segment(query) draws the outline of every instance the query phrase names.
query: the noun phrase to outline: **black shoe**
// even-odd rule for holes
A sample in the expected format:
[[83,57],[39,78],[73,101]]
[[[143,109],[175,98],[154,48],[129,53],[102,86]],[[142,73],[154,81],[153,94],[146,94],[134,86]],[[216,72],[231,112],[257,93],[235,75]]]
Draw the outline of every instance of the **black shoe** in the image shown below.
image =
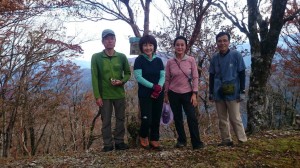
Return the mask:
[[202,142],[197,145],[193,146],[193,150],[201,149],[204,148],[204,144]]
[[108,152],[114,150],[113,146],[104,146],[101,151],[104,152]]
[[229,147],[233,146],[233,142],[231,141],[227,141],[229,142],[222,142],[219,144],[217,145],[220,146],[229,146]]
[[118,150],[125,150],[129,149],[129,146],[127,144],[123,143],[118,143],[120,144],[115,144],[115,149]]
[[186,143],[177,142],[175,146],[177,148],[181,148],[186,147]]

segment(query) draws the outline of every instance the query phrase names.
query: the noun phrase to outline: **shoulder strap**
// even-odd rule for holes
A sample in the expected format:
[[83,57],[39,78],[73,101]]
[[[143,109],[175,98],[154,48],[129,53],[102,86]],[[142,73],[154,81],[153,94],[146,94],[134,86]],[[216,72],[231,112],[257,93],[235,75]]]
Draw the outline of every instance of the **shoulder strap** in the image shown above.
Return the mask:
[[181,68],[177,60],[174,58],[175,61],[179,68],[185,76],[189,79],[188,75],[185,73],[184,72]]

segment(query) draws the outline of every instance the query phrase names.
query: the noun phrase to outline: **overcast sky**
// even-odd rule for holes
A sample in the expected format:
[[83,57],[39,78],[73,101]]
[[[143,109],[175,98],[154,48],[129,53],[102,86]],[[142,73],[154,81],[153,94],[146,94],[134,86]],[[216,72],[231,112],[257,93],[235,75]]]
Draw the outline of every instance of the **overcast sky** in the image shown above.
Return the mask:
[[[82,63],[81,66],[90,67],[91,56],[95,53],[102,51],[104,48],[101,41],[101,34],[104,29],[111,29],[115,32],[116,36],[116,45],[115,49],[116,51],[124,53],[127,57],[131,58],[137,55],[129,55],[130,49],[129,37],[134,37],[133,31],[129,25],[123,21],[102,21],[94,22],[90,21],[82,22],[74,22],[66,24],[67,30],[68,35],[73,36],[77,36],[81,39],[85,41],[87,39],[98,39],[92,41],[86,42],[81,45],[84,51],[84,53],[81,57],[76,59],[76,63]],[[158,29],[160,25],[164,24],[163,22],[163,18],[161,14],[156,8],[162,8],[167,5],[161,3],[164,1],[155,0],[151,3],[150,10],[150,30],[152,31]],[[143,25],[141,25],[144,19],[144,15],[140,15],[137,19],[141,29]],[[155,5],[159,2],[159,5]],[[165,12],[167,10],[162,10]],[[164,13],[167,15],[169,13]]]
[[111,29],[115,32],[117,41],[115,49],[120,52],[122,52],[127,55],[129,56],[129,40],[128,38],[133,36],[132,30],[131,29],[128,24],[124,23],[120,21],[108,22],[110,21],[104,21],[94,22],[88,21],[84,22],[80,22],[72,23],[67,23],[68,35],[73,35],[78,34],[80,39],[99,39],[83,43],[82,47],[84,51],[83,57],[78,58],[82,60],[86,60],[90,61],[91,57],[92,54],[103,50],[104,48],[101,41],[101,34],[104,29]]
[[[123,21],[99,21],[97,22],[88,21],[84,22],[75,22],[66,24],[67,30],[68,35],[73,36],[78,35],[80,39],[99,39],[88,42],[81,45],[84,51],[84,55],[76,60],[90,61],[92,54],[102,51],[104,48],[101,41],[101,34],[104,29],[111,29],[115,32],[116,36],[116,45],[115,50],[123,53],[128,57],[134,57],[137,55],[129,55],[130,49],[129,37],[134,37],[133,31],[129,25]],[[156,8],[157,5],[153,6],[153,2],[157,3],[158,0],[151,2],[150,11],[151,15],[150,16],[150,30],[155,30],[159,24],[162,24],[162,17],[160,13]],[[144,21],[143,15],[142,15],[137,18],[140,24]],[[160,7],[166,5],[160,2]],[[140,25],[138,26],[144,26]],[[144,27],[139,27],[142,28]]]

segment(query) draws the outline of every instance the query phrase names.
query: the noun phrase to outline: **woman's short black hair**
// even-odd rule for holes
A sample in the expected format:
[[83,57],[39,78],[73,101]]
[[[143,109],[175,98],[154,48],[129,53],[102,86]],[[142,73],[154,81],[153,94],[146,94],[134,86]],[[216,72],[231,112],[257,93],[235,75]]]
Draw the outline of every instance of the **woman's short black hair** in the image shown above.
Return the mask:
[[145,44],[149,44],[147,43],[152,44],[154,45],[154,52],[156,52],[157,46],[157,42],[155,38],[151,35],[146,35],[142,37],[139,41],[139,48],[142,54],[143,52],[143,45]]
[[216,42],[218,38],[225,35],[227,36],[229,41],[230,41],[230,34],[227,32],[221,32],[217,34],[216,37]]
[[186,47],[187,45],[187,39],[183,36],[178,36],[174,39],[173,44],[174,47],[175,45],[177,41],[177,40],[181,39],[185,41]]

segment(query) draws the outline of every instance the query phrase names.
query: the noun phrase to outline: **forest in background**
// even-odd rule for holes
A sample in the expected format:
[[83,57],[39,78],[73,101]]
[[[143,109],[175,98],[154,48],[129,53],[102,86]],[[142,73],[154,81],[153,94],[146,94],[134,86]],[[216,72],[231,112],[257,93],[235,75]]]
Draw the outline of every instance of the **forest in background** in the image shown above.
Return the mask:
[[[200,124],[200,131],[203,136],[217,135],[216,122],[216,116],[213,104],[208,101],[208,75],[207,70],[212,53],[216,52],[215,41],[215,34],[220,31],[229,31],[232,35],[232,48],[248,39],[251,46],[250,51],[242,51],[243,55],[251,54],[251,68],[249,89],[247,91],[248,101],[244,108],[247,112],[249,133],[253,134],[263,130],[289,128],[293,127],[296,123],[296,114],[299,114],[300,74],[299,40],[300,36],[299,0],[275,0],[271,3],[267,1],[248,0],[246,6],[241,6],[236,2],[230,4],[220,0],[205,0],[189,1],[185,0],[163,1],[169,6],[169,10],[161,10],[166,24],[158,31],[149,30],[150,7],[158,7],[158,1],[145,0],[139,2],[135,1],[117,0],[108,1],[80,0],[24,1],[2,0],[0,7],[0,134],[0,148],[2,157],[17,156],[29,156],[49,154],[68,151],[82,151],[100,145],[101,139],[100,127],[101,123],[92,92],[84,81],[85,77],[81,68],[71,61],[83,53],[83,49],[79,46],[89,39],[79,39],[66,35],[65,22],[69,20],[68,16],[81,20],[91,20],[100,22],[104,19],[109,20],[123,20],[131,27],[135,36],[140,37],[144,34],[152,34],[156,36],[159,42],[159,51],[172,55],[172,39],[179,34],[185,35],[189,40],[189,53],[197,58],[200,75],[198,116]],[[137,88],[133,75],[126,88],[127,114],[128,140],[136,138],[136,129],[138,125]],[[174,138],[174,126],[170,124],[168,128],[162,127],[162,133],[165,137]],[[136,19],[136,15],[144,15],[144,20],[140,24]],[[282,45],[277,45],[279,38],[282,39]],[[239,31],[245,34],[240,35]]]

